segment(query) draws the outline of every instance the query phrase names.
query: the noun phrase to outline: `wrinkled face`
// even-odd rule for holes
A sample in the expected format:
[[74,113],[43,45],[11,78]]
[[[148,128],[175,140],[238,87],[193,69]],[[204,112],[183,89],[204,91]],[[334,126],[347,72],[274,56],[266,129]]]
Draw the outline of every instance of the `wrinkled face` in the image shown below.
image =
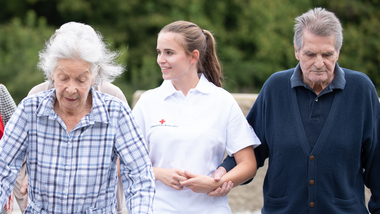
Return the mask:
[[54,86],[56,89],[57,101],[61,109],[72,112],[79,111],[85,106],[87,99],[89,99],[89,92],[94,82],[94,78],[92,73],[90,69],[90,64],[87,62],[79,60],[65,59],[59,59],[57,62],[57,66],[53,73],[52,78],[54,82]]
[[176,33],[169,32],[165,32],[159,34],[157,42],[157,62],[161,69],[163,77],[163,79],[168,80],[178,80],[183,78],[190,74],[189,70],[191,66],[194,62],[192,61],[192,57],[186,54],[184,47],[179,43],[181,35]]
[[326,87],[329,83],[330,84],[334,77],[334,72],[335,64],[339,57],[339,53],[335,49],[335,35],[331,35],[326,37],[318,36],[314,35],[308,31],[304,31],[303,38],[304,41],[303,46],[298,52],[295,45],[295,54],[297,59],[299,60],[302,71],[302,75],[304,82],[308,85],[313,88],[314,85],[322,85]]

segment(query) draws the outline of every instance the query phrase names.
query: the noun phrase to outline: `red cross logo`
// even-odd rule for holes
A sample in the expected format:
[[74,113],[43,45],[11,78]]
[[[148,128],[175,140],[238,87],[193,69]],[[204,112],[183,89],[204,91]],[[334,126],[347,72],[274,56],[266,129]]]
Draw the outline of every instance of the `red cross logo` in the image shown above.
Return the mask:
[[158,121],[162,124],[166,122],[163,118],[161,121]]

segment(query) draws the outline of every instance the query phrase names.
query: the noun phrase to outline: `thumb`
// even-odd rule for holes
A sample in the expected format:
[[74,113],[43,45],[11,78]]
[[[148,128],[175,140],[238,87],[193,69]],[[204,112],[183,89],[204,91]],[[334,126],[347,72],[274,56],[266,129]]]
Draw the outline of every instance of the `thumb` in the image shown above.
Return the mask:
[[185,170],[185,172],[184,170],[185,175],[188,179],[196,177],[194,176],[196,175],[190,172]]

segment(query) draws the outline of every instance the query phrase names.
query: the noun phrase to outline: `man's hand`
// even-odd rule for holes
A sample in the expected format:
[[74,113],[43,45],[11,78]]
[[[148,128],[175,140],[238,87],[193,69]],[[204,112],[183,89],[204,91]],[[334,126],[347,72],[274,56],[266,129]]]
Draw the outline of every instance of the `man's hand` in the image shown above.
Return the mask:
[[214,178],[215,181],[220,181],[221,177],[222,177],[227,173],[225,168],[221,166],[222,167],[220,167],[216,170],[214,171],[211,177]]
[[27,176],[26,174],[21,184],[20,193],[22,196],[26,195],[27,193],[28,182],[27,180]]
[[[226,182],[224,182],[222,186],[210,192],[208,192],[208,196],[211,197],[222,197],[227,195],[233,187],[233,183],[230,181]],[[211,177],[214,178],[215,181],[220,181],[221,178],[227,173],[225,168],[224,167],[220,167],[216,170],[215,170]]]

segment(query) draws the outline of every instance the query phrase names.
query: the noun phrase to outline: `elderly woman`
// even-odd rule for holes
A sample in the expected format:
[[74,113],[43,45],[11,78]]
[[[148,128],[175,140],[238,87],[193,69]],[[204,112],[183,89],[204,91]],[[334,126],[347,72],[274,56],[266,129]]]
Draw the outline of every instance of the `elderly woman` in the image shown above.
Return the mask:
[[47,43],[46,47],[40,54],[40,67],[45,73],[46,77],[54,87],[50,90],[25,98],[20,104],[5,128],[5,132],[0,144],[0,205],[3,206],[13,187],[19,170],[26,154],[27,158],[28,190],[29,200],[25,213],[116,213],[117,157],[120,157],[120,168],[127,207],[130,214],[139,213],[152,213],[152,204],[155,191],[153,172],[147,149],[140,131],[133,118],[129,107],[120,100],[112,96],[98,92],[92,87],[104,81],[111,80],[122,73],[123,69],[114,63],[116,54],[109,51],[99,35],[88,25],[73,22],[62,25],[55,33]]

